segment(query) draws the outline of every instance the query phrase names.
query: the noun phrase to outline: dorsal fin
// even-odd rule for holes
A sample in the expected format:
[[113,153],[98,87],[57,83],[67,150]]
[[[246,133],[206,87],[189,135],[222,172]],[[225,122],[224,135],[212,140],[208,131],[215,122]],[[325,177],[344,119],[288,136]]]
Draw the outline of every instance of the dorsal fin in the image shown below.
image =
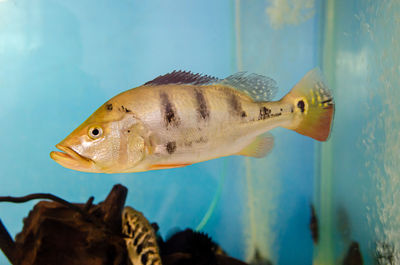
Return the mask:
[[182,71],[173,71],[173,72],[163,75],[159,76],[156,78],[144,84],[149,86],[152,85],[178,84],[184,84],[203,85],[218,82],[219,80],[218,78],[207,75],[195,74],[190,72]]
[[239,72],[232,75],[220,81],[220,84],[228,85],[236,89],[245,93],[252,98],[255,102],[264,101],[271,101],[275,95],[277,91],[277,86],[276,82],[271,78],[256,74],[252,73],[250,74],[246,72]]

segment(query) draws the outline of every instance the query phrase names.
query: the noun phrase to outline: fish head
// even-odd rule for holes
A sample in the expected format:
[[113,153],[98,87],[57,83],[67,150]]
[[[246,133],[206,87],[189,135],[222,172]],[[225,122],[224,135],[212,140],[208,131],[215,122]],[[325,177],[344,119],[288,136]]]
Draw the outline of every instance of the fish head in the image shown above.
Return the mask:
[[55,146],[62,152],[54,151],[50,153],[51,158],[64,167],[78,171],[102,173],[118,173],[131,171],[145,156],[145,131],[142,123],[132,112],[128,113],[126,111],[112,110],[108,108],[107,102],[95,112],[84,122],[62,141]]

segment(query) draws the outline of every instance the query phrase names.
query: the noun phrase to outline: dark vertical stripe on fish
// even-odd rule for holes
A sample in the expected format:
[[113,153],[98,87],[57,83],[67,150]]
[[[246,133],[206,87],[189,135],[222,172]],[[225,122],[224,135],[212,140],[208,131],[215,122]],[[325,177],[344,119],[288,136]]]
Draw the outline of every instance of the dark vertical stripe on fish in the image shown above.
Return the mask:
[[230,106],[234,114],[243,118],[246,117],[247,117],[247,113],[242,109],[242,106],[240,100],[235,93],[232,93],[230,97],[228,99],[228,103]]
[[168,93],[162,92],[160,93],[161,103],[163,108],[165,125],[167,128],[170,127],[174,127],[179,126],[180,122],[180,120],[177,114],[176,108],[175,107],[170,100],[167,94]]
[[196,89],[195,90],[195,95],[197,103],[197,111],[202,119],[205,120],[209,118],[210,113],[207,106],[206,100],[203,93],[200,90]]
[[168,142],[166,146],[166,149],[169,154],[171,154],[175,152],[176,150],[176,142],[174,141],[172,142]]

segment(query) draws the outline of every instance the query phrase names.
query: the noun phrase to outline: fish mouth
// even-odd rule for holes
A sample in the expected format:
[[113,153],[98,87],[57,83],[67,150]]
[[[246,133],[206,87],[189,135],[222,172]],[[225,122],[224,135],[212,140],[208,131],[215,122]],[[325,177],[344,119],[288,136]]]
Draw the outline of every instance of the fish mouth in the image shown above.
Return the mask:
[[61,151],[53,151],[50,153],[50,157],[62,166],[71,169],[86,172],[97,172],[95,169],[93,160],[92,160],[81,155],[71,148],[60,144],[57,144],[55,147]]

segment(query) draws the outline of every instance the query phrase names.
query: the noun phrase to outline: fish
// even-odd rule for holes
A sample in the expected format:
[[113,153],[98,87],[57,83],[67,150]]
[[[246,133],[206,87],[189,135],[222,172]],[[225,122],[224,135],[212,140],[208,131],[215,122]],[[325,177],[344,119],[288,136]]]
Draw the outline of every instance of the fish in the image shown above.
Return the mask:
[[326,141],[330,134],[334,112],[334,103],[331,91],[326,84],[319,69],[312,69],[280,100],[272,101],[277,91],[277,84],[272,78],[252,73],[240,72],[223,79],[184,71],[176,71],[160,76],[140,86],[121,93],[110,99],[97,109],[92,115],[55,147],[61,151],[52,151],[49,156],[63,167],[79,171],[99,173],[124,173],[183,167],[200,162],[227,156],[236,155],[259,158],[266,156],[271,150],[274,144],[273,136],[268,131],[277,127],[283,127],[320,141]]
[[149,264],[154,265],[161,265],[162,263],[156,234],[153,228],[149,222],[142,213],[132,208],[133,207],[125,206],[122,215],[122,233],[124,237],[130,263],[134,265],[145,265]]

